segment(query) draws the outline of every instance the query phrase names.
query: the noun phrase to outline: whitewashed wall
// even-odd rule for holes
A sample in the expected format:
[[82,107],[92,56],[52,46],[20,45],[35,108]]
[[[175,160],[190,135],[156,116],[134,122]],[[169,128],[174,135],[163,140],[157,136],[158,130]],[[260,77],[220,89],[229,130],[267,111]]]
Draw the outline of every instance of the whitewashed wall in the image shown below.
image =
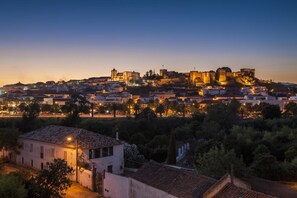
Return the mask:
[[103,187],[104,197],[113,198],[167,198],[176,198],[176,197],[163,191],[138,181],[132,178],[126,177],[121,176],[109,173],[105,173],[105,177],[103,181]]
[[[19,155],[17,155],[17,163],[21,165],[31,167],[38,170],[42,169],[41,168],[41,163],[43,163],[45,169],[47,162],[49,163],[53,161],[53,159],[58,158],[66,160],[68,165],[74,168],[75,168],[76,162],[76,152],[75,148],[69,148],[63,147],[53,144],[31,140],[23,139],[22,138],[19,142],[23,145],[23,148],[19,149]],[[43,160],[40,156],[40,147],[43,146],[44,148],[44,153]],[[33,144],[33,150],[34,151],[30,152],[30,145]],[[65,151],[67,156],[66,159],[64,157],[64,153]],[[54,150],[54,155],[51,154],[53,148]],[[33,160],[33,167],[31,165],[31,160]],[[22,165],[22,157],[24,162]]]
[[78,172],[78,180],[81,185],[90,189],[91,190],[93,190],[92,173],[92,171],[84,169],[80,169]]
[[124,167],[124,154],[123,145],[117,145],[113,147],[113,156],[101,157],[102,158],[91,159],[92,162],[94,162],[97,169],[97,172],[102,172],[105,170],[107,173],[107,167],[110,165],[114,166],[113,167],[113,173],[118,174],[119,174],[123,173]]
[[104,197],[115,198],[129,198],[129,191],[130,185],[129,178],[113,174],[109,173],[105,173],[105,175],[103,187],[103,191]]

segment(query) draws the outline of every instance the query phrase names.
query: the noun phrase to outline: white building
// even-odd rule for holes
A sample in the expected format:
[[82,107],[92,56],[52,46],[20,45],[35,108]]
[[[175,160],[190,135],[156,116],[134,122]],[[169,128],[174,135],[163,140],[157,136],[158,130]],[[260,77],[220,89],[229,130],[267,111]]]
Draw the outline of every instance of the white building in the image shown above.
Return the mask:
[[251,190],[251,186],[230,174],[227,174],[218,180],[199,174],[195,170],[184,169],[180,167],[165,165],[150,161],[142,166],[138,171],[129,177],[125,177],[108,173],[105,174],[104,182],[103,186],[104,190],[104,197],[115,198],[194,198],[237,198],[241,197],[266,198],[273,198],[273,197],[262,193]]
[[[123,143],[120,141],[113,138],[89,131],[83,129],[51,125],[25,134],[21,135],[18,142],[22,145],[17,156],[16,162],[21,165],[31,167],[39,170],[47,167],[48,164],[56,158],[64,159],[66,162],[76,170],[76,165],[78,165],[79,173],[74,172],[72,179],[78,174],[78,182],[92,189],[92,181],[94,170],[101,172],[107,171],[112,173],[119,174],[123,172],[124,166]],[[84,176],[80,173],[84,172],[89,174]]]

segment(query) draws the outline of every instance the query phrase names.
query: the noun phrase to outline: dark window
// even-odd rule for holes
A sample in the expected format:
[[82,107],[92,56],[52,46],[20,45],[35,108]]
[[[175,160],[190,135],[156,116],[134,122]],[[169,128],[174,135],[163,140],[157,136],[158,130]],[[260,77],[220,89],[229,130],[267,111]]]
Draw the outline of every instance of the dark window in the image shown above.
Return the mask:
[[41,170],[43,170],[44,166],[42,162],[41,165]]
[[22,156],[22,166],[24,163],[24,158]]
[[42,146],[40,146],[40,158],[43,159],[44,155],[44,147]]
[[33,160],[31,160],[31,167],[33,167]]
[[99,148],[100,149],[95,149],[94,152],[94,158],[98,158],[102,157],[101,154],[101,149]]
[[107,168],[107,172],[112,173],[113,169],[112,171],[113,168],[112,165],[109,165]]
[[104,147],[106,148],[103,148],[102,155],[104,157],[108,156],[108,147]]
[[113,154],[113,147],[109,147],[109,156],[112,156]]
[[93,155],[93,150],[90,149],[89,152],[89,159],[92,159],[93,158],[92,153]]

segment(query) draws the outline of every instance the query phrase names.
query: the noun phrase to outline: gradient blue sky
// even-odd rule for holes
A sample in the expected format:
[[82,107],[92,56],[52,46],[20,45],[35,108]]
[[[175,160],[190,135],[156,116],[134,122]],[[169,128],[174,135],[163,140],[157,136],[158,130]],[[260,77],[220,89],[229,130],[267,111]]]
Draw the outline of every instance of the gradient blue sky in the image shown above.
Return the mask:
[[297,82],[297,1],[293,0],[200,0],[195,1],[181,0],[106,0],[102,1],[64,0],[28,0],[10,1],[0,0],[0,85],[21,81],[26,83],[39,81],[76,79],[96,76],[109,75],[112,68],[120,70],[134,70],[143,73],[149,69],[159,70],[163,64],[168,70],[186,71],[193,70],[194,66],[198,70],[213,70],[221,66],[229,66],[234,71],[244,67],[251,67],[256,69],[256,75],[263,79],[271,79],[276,81]]

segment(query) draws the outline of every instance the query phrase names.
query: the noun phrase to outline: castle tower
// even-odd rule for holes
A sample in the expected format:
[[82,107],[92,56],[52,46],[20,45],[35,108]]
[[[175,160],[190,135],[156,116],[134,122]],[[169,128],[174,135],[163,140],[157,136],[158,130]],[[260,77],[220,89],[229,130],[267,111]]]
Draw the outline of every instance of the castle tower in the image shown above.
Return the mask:
[[111,69],[111,79],[112,81],[116,81],[117,73],[117,71],[114,67],[112,71]]

